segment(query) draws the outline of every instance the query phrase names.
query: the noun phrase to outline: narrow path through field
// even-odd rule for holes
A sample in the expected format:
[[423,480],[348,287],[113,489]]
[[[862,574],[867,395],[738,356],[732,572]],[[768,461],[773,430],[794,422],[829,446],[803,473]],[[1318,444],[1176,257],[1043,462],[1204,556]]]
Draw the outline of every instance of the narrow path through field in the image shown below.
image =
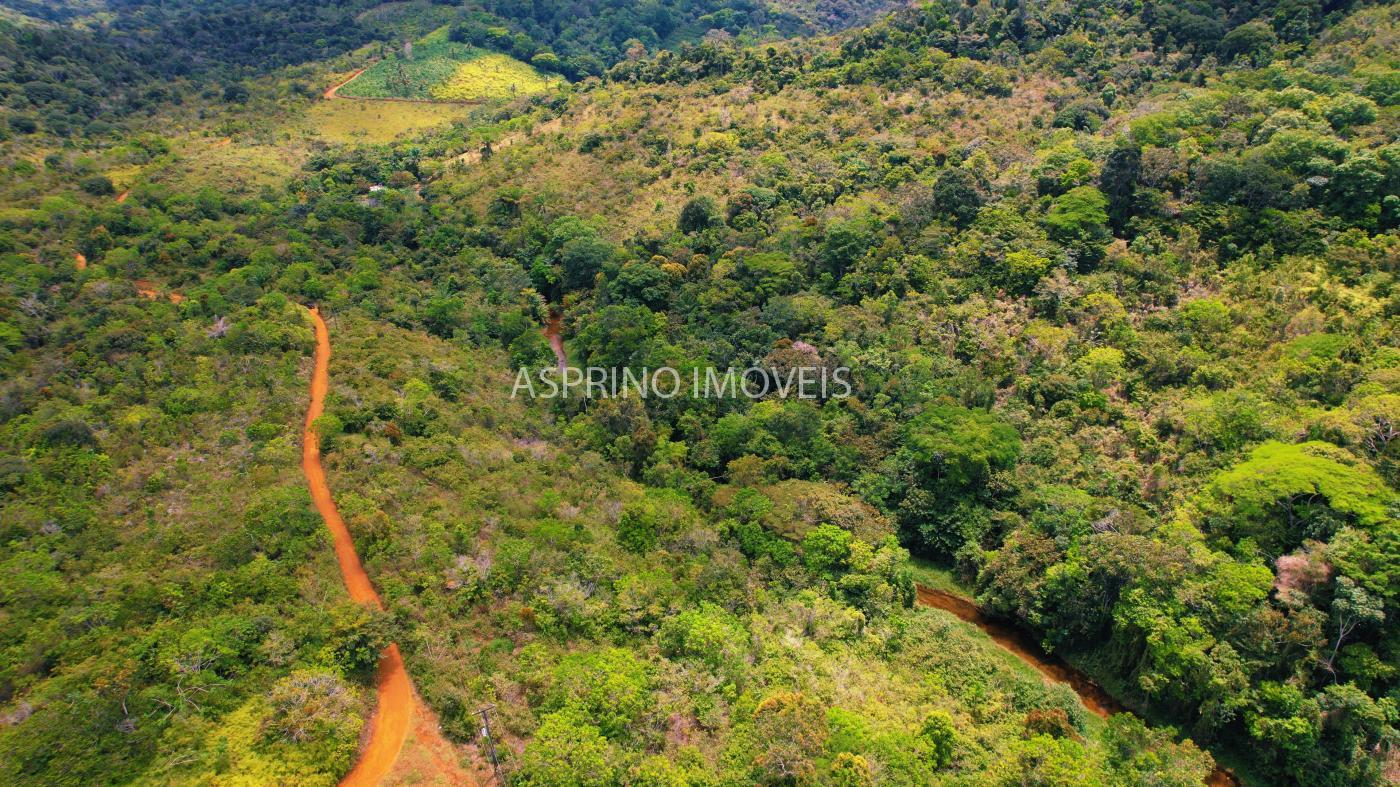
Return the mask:
[[[534,135],[538,134],[559,132],[562,128],[562,118],[556,118],[539,125],[527,132],[516,132],[508,134],[491,144],[491,148],[493,152],[509,147]],[[476,164],[482,161],[484,147],[470,150],[457,156],[455,160],[464,165]]]
[[[475,780],[455,762],[452,745],[442,737],[428,708],[417,698],[396,644],[390,644],[381,656],[377,676],[377,706],[370,722],[369,737],[354,767],[341,782],[342,787],[372,787],[379,784],[393,771],[415,715],[418,722],[414,727],[415,738],[429,750],[431,765],[439,772],[431,775],[433,781],[455,784],[474,784]],[[310,387],[310,400],[304,425],[302,465],[315,506],[330,530],[341,573],[352,600],[382,609],[382,604],[356,553],[350,533],[333,500],[320,459],[319,440],[313,428],[315,421],[322,415],[329,384],[328,370],[331,348],[327,325],[315,307],[309,310],[315,326],[316,352]]]
[[365,71],[365,68],[361,68],[354,71],[345,79],[341,82],[329,87],[323,94],[323,99],[332,99],[336,98],[338,91]]

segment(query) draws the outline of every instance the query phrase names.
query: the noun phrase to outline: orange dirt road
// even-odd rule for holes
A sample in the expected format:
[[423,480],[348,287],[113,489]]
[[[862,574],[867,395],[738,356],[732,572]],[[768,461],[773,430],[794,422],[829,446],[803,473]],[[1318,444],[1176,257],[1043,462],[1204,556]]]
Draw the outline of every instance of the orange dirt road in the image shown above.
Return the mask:
[[344,80],[328,88],[323,95],[323,99],[332,99],[336,98],[338,90],[346,85],[357,77],[367,69],[361,68],[354,71]]
[[[1067,684],[1073,689],[1087,709],[1105,719],[1113,714],[1129,712],[1125,707],[1084,674],[1058,658],[1046,653],[1036,640],[1018,628],[988,616],[971,599],[921,585],[916,585],[918,603],[923,606],[944,610],[982,630],[999,646],[1015,655],[1052,681]],[[1206,780],[1208,787],[1236,787],[1241,781],[1231,772],[1218,764]]]
[[[394,769],[410,727],[414,726],[417,741],[434,754],[431,760],[437,772],[432,780],[450,784],[474,784],[475,780],[455,763],[452,745],[441,737],[431,713],[417,698],[396,644],[390,644],[381,656],[377,676],[377,705],[370,726],[369,736],[357,763],[341,782],[342,787],[372,787],[381,783]],[[304,428],[302,465],[314,503],[332,535],[334,549],[343,579],[351,597],[356,602],[382,608],[382,604],[356,553],[350,533],[333,500],[320,459],[319,440],[313,429],[314,421],[322,415],[329,382],[328,369],[331,350],[327,326],[315,308],[310,308],[316,339],[315,363],[311,380],[310,397]],[[418,717],[417,726],[413,725],[414,716]]]

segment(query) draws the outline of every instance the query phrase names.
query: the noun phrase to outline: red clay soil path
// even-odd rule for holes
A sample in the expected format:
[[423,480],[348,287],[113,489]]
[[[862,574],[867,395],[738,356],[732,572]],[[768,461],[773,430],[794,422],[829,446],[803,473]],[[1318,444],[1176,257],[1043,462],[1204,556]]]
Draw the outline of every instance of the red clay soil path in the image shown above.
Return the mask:
[[341,82],[330,87],[323,94],[323,99],[336,99],[337,91],[356,78],[365,71],[365,68],[361,68],[354,71],[345,79]]
[[74,259],[77,270],[81,271],[87,269],[88,261],[84,254],[79,252],[74,254]]
[[944,610],[978,627],[1004,649],[1009,651],[1053,681],[1070,685],[1088,710],[1103,718],[1127,711],[1124,707],[1086,676],[1046,652],[1024,632],[988,617],[969,599],[950,593],[918,585],[917,596],[920,605]]
[[[1106,718],[1113,714],[1129,712],[1124,706],[1081,672],[1044,651],[1036,641],[1019,629],[989,617],[971,599],[917,584],[917,598],[920,605],[945,610],[958,618],[979,628],[1004,649],[1009,651],[1051,680],[1070,685],[1086,708],[1100,717]],[[1241,784],[1232,772],[1218,765],[1205,781],[1211,787],[1228,787]]]
[[130,194],[130,189],[127,189],[122,192],[115,198],[115,202],[119,204],[124,203],[128,198]]
[[[491,144],[493,153],[512,146],[534,135],[559,132],[562,128],[562,118],[556,118],[539,125],[528,132],[515,132],[504,136]],[[480,163],[483,159],[481,147],[464,152],[457,156],[454,160],[464,165],[474,165]]]
[[545,325],[543,333],[555,355],[559,369],[563,371],[567,366],[567,358],[563,344],[562,335],[562,315],[556,311],[551,311]]
[[[452,784],[474,784],[475,780],[455,763],[451,744],[442,738],[428,709],[418,701],[396,644],[391,644],[382,654],[377,673],[377,706],[370,724],[369,737],[354,767],[341,782],[342,787],[375,787],[393,771],[415,715],[419,721],[414,727],[415,736],[432,754],[431,761],[440,774],[433,774]],[[314,307],[310,311],[315,326],[316,350],[310,389],[310,399],[304,427],[302,465],[315,506],[332,534],[334,550],[349,594],[355,602],[382,608],[382,604],[356,553],[350,533],[333,500],[320,459],[319,442],[312,425],[322,414],[329,383],[328,368],[331,351],[327,325]]]

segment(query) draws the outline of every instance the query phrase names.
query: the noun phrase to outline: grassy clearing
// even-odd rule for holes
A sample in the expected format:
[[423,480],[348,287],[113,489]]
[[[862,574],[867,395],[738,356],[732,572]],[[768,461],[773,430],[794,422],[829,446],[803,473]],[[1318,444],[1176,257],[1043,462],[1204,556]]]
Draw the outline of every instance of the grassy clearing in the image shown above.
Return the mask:
[[385,143],[404,135],[418,132],[466,117],[470,108],[449,104],[344,100],[339,98],[335,100],[317,102],[292,124],[292,131],[332,142],[354,142]]
[[922,558],[912,557],[910,562],[914,577],[916,582],[930,588],[951,593],[970,598],[974,596],[974,591],[960,582],[952,572],[947,568]]
[[518,95],[542,92],[561,82],[559,78],[546,75],[529,65],[504,54],[491,53],[482,55],[459,66],[449,79],[432,87],[430,91],[434,98],[457,101],[477,101],[498,98],[510,98]]
[[364,73],[342,88],[338,95],[350,98],[394,98],[447,101],[476,101],[542,91],[560,80],[548,76],[528,65],[503,54],[493,53],[449,40],[445,26],[413,43],[411,57],[405,57],[402,50],[398,50],[366,69]]

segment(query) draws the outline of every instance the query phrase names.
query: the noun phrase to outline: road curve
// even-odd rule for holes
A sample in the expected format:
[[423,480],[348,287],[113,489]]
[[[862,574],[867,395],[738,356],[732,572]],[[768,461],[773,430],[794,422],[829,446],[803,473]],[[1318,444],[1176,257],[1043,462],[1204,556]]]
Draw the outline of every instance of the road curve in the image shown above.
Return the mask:
[[[328,368],[331,350],[327,326],[315,307],[309,310],[315,326],[316,350],[310,389],[310,399],[304,427],[302,465],[314,504],[332,535],[333,545],[341,573],[352,601],[382,609],[382,604],[356,553],[351,536],[333,500],[320,459],[319,439],[314,430],[314,422],[322,415],[329,384]],[[373,787],[389,773],[397,759],[410,725],[413,702],[413,691],[396,644],[391,644],[381,656],[377,676],[377,705],[370,726],[370,735],[357,763],[341,783],[344,787]]]
[[[369,736],[354,767],[341,782],[342,787],[375,787],[393,772],[411,725],[417,742],[429,752],[437,780],[452,784],[472,784],[476,781],[455,762],[452,745],[441,736],[432,713],[419,702],[396,644],[390,644],[382,654],[377,670],[377,705],[370,723]],[[333,500],[320,459],[319,440],[313,428],[315,421],[322,415],[329,384],[328,370],[331,348],[327,326],[316,308],[309,309],[315,327],[316,349],[303,437],[302,465],[313,501],[331,534],[339,567],[350,596],[356,602],[382,609],[382,604],[356,553],[350,533]]]
[[[984,613],[972,599],[922,585],[916,585],[918,603],[923,606],[944,610],[982,630],[999,646],[1015,655],[1052,681],[1069,685],[1074,691],[1088,710],[1103,718],[1130,711],[1087,676],[1055,656],[1046,653],[1036,640],[1020,629],[997,620]],[[1207,787],[1238,787],[1241,783],[1235,773],[1217,764],[1206,780]]]
[[365,71],[365,68],[355,69],[349,76],[342,81],[328,88],[323,94],[323,98],[328,100],[336,98],[338,91]]

